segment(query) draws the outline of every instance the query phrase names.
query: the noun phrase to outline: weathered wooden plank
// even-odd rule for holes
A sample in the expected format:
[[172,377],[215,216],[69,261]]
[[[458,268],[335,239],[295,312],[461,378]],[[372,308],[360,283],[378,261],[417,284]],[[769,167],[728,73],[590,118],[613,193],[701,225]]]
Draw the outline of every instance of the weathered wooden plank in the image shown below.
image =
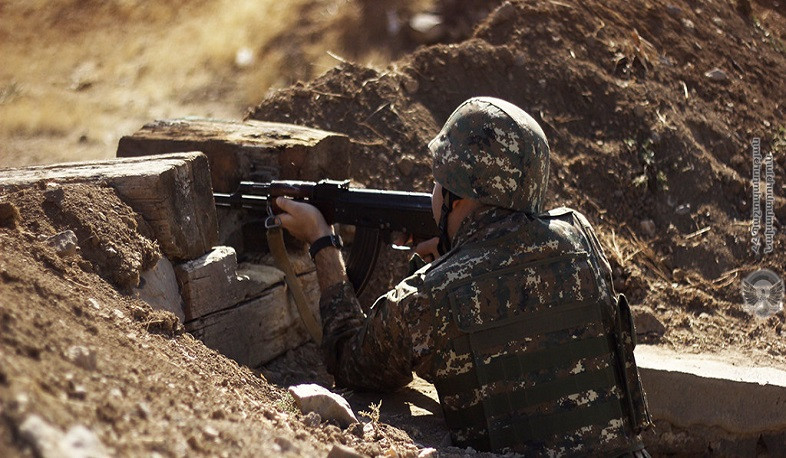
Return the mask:
[[[309,338],[285,284],[280,284],[264,292],[263,296],[243,303],[235,307],[202,317],[186,323],[186,329],[208,346],[235,360],[241,364],[256,366],[266,363],[281,354],[306,342]],[[318,317],[319,290],[315,272],[300,276],[312,312]]]
[[202,255],[218,242],[218,231],[207,158],[199,153],[192,152],[157,156],[87,162],[79,162],[20,168],[0,169],[0,191],[17,189],[48,181],[63,182],[85,182],[104,183],[114,188],[122,200],[140,214],[149,224],[165,255],[172,260],[184,260],[196,258]]
[[209,158],[214,190],[228,192],[234,191],[241,180],[265,181],[278,178],[283,179],[316,180],[324,178],[342,179],[349,175],[350,158],[354,145],[346,135],[290,124],[256,121],[240,122],[193,118],[159,120],[148,124],[132,135],[121,138],[117,152],[117,157],[124,157],[159,154],[183,151],[203,151]]
[[[189,321],[226,309],[263,294],[272,286],[284,281],[284,273],[271,265],[273,259],[263,258],[261,264],[244,263],[238,266],[235,250],[231,247],[218,246],[200,258],[183,263],[175,267],[175,273],[184,302],[185,321]],[[302,274],[316,270],[314,264],[305,253],[293,253],[290,259],[297,274]]]

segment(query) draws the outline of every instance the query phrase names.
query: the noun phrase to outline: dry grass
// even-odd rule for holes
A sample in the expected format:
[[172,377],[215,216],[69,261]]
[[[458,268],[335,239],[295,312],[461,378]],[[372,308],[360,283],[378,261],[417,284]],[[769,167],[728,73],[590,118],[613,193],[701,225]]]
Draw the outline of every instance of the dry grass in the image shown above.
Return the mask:
[[[156,2],[141,0],[0,0],[0,54],[4,59],[0,71],[0,167],[67,161],[114,156],[118,139],[135,131],[143,124],[157,118],[191,116],[241,119],[247,108],[259,102],[270,89],[286,86],[297,80],[308,80],[334,67],[338,62],[330,53],[382,68],[392,60],[389,50],[375,48],[360,40],[347,44],[347,37],[356,35],[365,22],[357,0],[167,0]],[[247,66],[235,66],[236,53],[244,47],[255,53],[256,61]],[[431,0],[401,0],[414,9],[426,9]],[[359,36],[379,31],[363,31]]]
[[[295,21],[300,5],[309,0],[276,1],[234,0],[146,2],[129,0],[93,1],[60,0],[50,1],[4,1],[0,18],[0,55],[4,56],[0,76],[0,167],[33,163],[81,159],[86,146],[104,151],[103,157],[113,156],[117,140],[153,118],[192,115],[240,118],[247,107],[276,80],[277,68],[259,60],[247,70],[236,69],[234,62],[237,51],[244,47],[257,50]],[[36,159],[27,162],[25,152],[13,150],[25,146],[23,139],[37,135],[50,137],[51,152],[32,155]],[[246,79],[253,79],[258,89],[247,91],[243,89]],[[83,135],[89,138],[80,145],[75,144]],[[42,142],[34,142],[39,149]]]

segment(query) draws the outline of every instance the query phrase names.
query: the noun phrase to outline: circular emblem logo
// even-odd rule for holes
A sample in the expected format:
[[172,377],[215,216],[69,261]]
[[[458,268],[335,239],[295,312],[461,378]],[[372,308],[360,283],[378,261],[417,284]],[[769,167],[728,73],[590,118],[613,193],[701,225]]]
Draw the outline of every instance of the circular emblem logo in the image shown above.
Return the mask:
[[772,271],[768,269],[762,269],[752,273],[743,279],[741,285],[743,300],[743,306],[746,311],[760,318],[766,318],[782,310],[783,308],[784,284],[783,280],[776,274]]

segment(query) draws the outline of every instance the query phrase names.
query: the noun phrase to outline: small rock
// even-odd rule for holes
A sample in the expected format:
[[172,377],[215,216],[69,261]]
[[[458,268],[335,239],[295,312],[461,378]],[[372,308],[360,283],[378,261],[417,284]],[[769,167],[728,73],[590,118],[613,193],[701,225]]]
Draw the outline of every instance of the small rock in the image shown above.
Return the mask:
[[109,456],[106,449],[94,432],[81,425],[74,426],[66,433],[51,425],[37,415],[33,414],[27,417],[22,423],[19,429],[20,436],[32,446],[37,455],[43,458],[55,458],[70,457],[99,458]]
[[100,310],[101,306],[99,302],[95,299],[93,298],[89,298],[88,301],[89,305],[93,308],[97,310]]
[[686,215],[690,213],[691,209],[691,205],[688,203],[684,204],[682,204],[676,207],[675,212],[676,214],[681,215]]
[[420,450],[418,454],[418,458],[435,458],[439,455],[438,454],[437,450],[433,448],[425,448],[421,450]]
[[214,440],[219,437],[219,432],[214,428],[213,427],[208,425],[203,427],[202,430],[204,437],[209,440]]
[[364,434],[364,425],[360,423],[354,423],[347,428],[347,432],[359,438],[363,438]]
[[87,391],[83,385],[77,384],[70,380],[69,385],[69,394],[68,392],[69,397],[80,400],[85,400],[87,393]]
[[64,197],[64,191],[62,187],[58,184],[53,182],[48,182],[45,186],[44,197],[44,201],[48,203],[56,204],[60,204]]
[[397,166],[402,175],[407,176],[411,174],[413,170],[415,165],[415,161],[413,157],[409,156],[404,156],[398,161]]
[[413,94],[417,92],[419,88],[419,84],[416,79],[409,76],[404,76],[402,79],[402,85],[405,90],[408,94]]
[[670,5],[668,6],[667,7],[667,12],[671,15],[677,17],[681,16],[682,14],[682,9],[674,5]]
[[19,428],[19,435],[26,441],[31,444],[37,454],[42,457],[55,457],[60,451],[60,445],[65,436],[63,432],[49,424],[40,417],[34,414],[32,414],[23,421]]
[[95,370],[97,366],[96,354],[87,348],[82,346],[71,346],[66,352],[66,357],[77,366],[90,371]]
[[64,456],[76,457],[95,458],[109,456],[108,452],[103,444],[93,431],[81,425],[78,425],[71,428],[66,434],[63,445],[64,452]]
[[631,306],[631,311],[632,313],[637,335],[644,335],[653,334],[661,336],[665,333],[666,329],[662,322],[656,317],[652,309],[646,306]]
[[149,407],[146,403],[140,402],[136,404],[136,411],[139,417],[144,420],[150,418],[151,411]]
[[13,413],[18,414],[26,410],[29,404],[29,396],[25,393],[21,392],[17,393],[8,405],[8,411]]
[[46,240],[48,244],[54,248],[59,257],[64,257],[72,256],[76,254],[78,249],[78,240],[76,234],[71,230],[66,230],[50,237]]
[[703,75],[712,80],[720,82],[728,81],[729,77],[727,73],[723,70],[719,68],[714,68]]
[[366,456],[349,447],[339,444],[335,444],[329,453],[328,452],[327,458],[364,458]]
[[420,13],[415,15],[410,19],[408,24],[414,39],[421,44],[430,44],[439,40],[444,35],[445,30],[442,17],[438,15],[429,13]]
[[98,66],[96,62],[92,61],[82,62],[73,72],[70,79],[70,88],[75,91],[82,91],[91,87],[98,81],[97,76]]
[[654,222],[651,219],[641,220],[640,224],[641,230],[650,237],[655,237],[657,233],[657,228]]
[[310,412],[305,416],[304,421],[304,425],[312,427],[316,427],[320,425],[322,420],[320,415],[318,413],[314,412]]
[[634,111],[634,115],[640,118],[641,118],[645,117],[646,113],[646,107],[642,105],[636,105],[633,110]]
[[397,451],[391,446],[381,455],[380,456],[387,458],[399,458],[399,455]]
[[318,413],[322,419],[329,421],[335,421],[344,428],[358,421],[348,402],[341,396],[328,390],[321,386],[314,384],[300,384],[302,385],[292,386],[288,390],[293,397],[298,408],[305,414],[312,412]]
[[11,229],[15,229],[21,219],[20,213],[17,207],[13,204],[9,202],[0,202],[0,227],[3,227]]
[[292,443],[287,439],[279,436],[274,439],[274,441],[279,448],[280,448],[281,452],[285,452],[289,451],[292,447]]

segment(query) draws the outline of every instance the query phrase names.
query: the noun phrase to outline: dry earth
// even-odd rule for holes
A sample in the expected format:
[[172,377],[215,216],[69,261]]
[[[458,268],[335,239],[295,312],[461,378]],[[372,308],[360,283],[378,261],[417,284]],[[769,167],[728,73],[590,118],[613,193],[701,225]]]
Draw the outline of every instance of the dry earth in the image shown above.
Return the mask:
[[[783,4],[772,0],[746,1],[514,2],[492,12],[461,0],[389,3],[401,18],[429,7],[444,14],[450,28],[440,45],[418,48],[412,35],[386,32],[388,9],[380,11],[373,2],[323,1],[264,2],[162,1],[0,1],[0,167],[113,156],[117,139],[153,118],[191,115],[238,118],[250,104],[249,118],[293,122],[346,133],[364,148],[351,162],[352,179],[367,186],[428,190],[430,178],[425,144],[456,105],[472,95],[496,95],[521,105],[542,123],[553,149],[550,206],[569,205],[585,213],[597,230],[615,270],[617,288],[666,327],[645,337],[648,342],[690,352],[734,352],[762,365],[786,366],[785,313],[758,321],[742,311],[738,284],[743,275],[763,266],[786,273],[782,221],[786,221],[786,190],[781,182],[786,166],[786,29]],[[427,386],[419,384],[383,401],[381,418],[402,429],[377,422],[345,430],[298,414],[280,387],[304,379],[330,384],[312,347],[298,349],[258,371],[240,367],[181,332],[170,315],[152,311],[129,292],[136,275],[160,256],[139,218],[108,189],[68,185],[59,189],[32,189],[0,196],[0,429],[0,456],[32,455],[37,439],[22,426],[33,414],[64,431],[85,424],[111,453],[123,455],[325,455],[334,443],[345,443],[367,454],[416,454],[418,447],[441,445],[441,419]],[[750,140],[761,137],[763,152],[773,151],[776,182],[774,253],[756,257],[750,249]],[[46,238],[68,228],[78,235],[80,251],[59,257]],[[393,257],[371,290],[383,291],[401,267]],[[356,410],[379,400],[379,396],[347,393]],[[726,78],[706,76],[717,67]]]

